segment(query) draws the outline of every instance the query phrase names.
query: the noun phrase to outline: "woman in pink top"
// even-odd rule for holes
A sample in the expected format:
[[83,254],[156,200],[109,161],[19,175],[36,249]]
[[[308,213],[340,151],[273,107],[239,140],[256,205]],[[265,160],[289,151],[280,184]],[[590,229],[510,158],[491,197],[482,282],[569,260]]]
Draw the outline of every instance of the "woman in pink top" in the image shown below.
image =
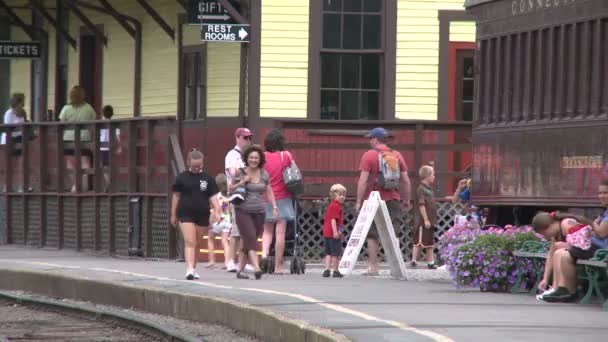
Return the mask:
[[275,129],[268,133],[264,140],[266,161],[264,168],[270,177],[270,183],[275,197],[278,210],[278,217],[275,221],[272,214],[272,206],[267,203],[266,214],[266,218],[262,240],[262,263],[265,265],[272,241],[274,232],[276,225],[275,254],[275,261],[274,274],[282,274],[283,260],[283,256],[285,244],[285,237],[287,222],[295,220],[295,214],[292,197],[283,180],[282,172],[284,168],[290,165],[293,155],[284,149],[285,141],[284,137],[280,131]]

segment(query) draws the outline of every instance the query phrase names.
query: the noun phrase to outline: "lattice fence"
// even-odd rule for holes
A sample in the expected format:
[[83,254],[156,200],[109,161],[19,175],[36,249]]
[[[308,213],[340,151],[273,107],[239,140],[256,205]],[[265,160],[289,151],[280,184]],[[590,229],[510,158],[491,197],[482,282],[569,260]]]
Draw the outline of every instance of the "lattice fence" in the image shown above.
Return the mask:
[[[298,229],[300,236],[301,243],[303,244],[304,258],[308,260],[320,260],[324,257],[323,252],[323,239],[322,235],[323,221],[323,216],[327,203],[322,201],[300,201],[300,206],[298,214]],[[447,202],[440,202],[438,205],[438,218],[437,230],[435,234],[435,242],[452,225],[454,216],[461,213],[464,208],[462,204],[454,204]],[[411,259],[412,243],[412,212],[410,211],[404,217],[399,220],[401,227],[400,232],[396,235],[399,239],[403,256],[405,260]],[[354,208],[354,202],[345,202],[345,223],[347,235],[354,226],[356,220],[356,216]],[[366,245],[364,245],[360,258],[367,259],[366,249]],[[383,249],[380,256],[384,256]]]

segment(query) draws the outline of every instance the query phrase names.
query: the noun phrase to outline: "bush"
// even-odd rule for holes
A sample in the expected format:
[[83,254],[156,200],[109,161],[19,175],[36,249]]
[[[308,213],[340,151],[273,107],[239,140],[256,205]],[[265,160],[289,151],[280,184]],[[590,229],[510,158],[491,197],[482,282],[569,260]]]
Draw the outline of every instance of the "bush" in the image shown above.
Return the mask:
[[[452,228],[442,236],[439,243],[440,249],[440,256],[446,264],[454,283],[458,287],[477,287],[484,291],[496,291],[500,292],[510,290],[516,281],[517,267],[524,267],[529,280],[534,278],[532,263],[523,261],[517,265],[513,256],[512,252],[520,247],[525,241],[541,239],[528,227],[494,227],[484,230],[474,226],[460,226]],[[524,280],[521,287],[526,287],[528,282]]]

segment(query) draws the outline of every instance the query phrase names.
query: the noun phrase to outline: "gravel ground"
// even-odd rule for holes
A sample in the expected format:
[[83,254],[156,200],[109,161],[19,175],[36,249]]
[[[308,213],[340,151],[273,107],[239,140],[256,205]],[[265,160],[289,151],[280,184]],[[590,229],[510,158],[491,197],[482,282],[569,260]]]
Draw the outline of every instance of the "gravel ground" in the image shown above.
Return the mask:
[[[84,307],[88,308],[92,308],[131,315],[143,320],[157,324],[165,328],[173,330],[183,335],[198,338],[202,341],[215,342],[224,342],[228,341],[235,342],[257,342],[258,340],[239,333],[229,328],[219,325],[195,322],[177,319],[171,317],[158,315],[134,310],[111,306],[99,305],[93,303],[77,301],[66,299],[61,299],[60,302]],[[5,291],[8,293],[23,296],[23,295],[38,299],[51,300],[57,300],[49,298],[19,291]],[[4,313],[0,311],[0,318]]]
[[109,322],[97,321],[93,319],[79,318],[72,315],[65,315],[51,311],[33,309],[29,307],[0,300],[0,341],[101,341],[116,342],[139,341],[162,341],[159,338],[130,329],[116,326]]

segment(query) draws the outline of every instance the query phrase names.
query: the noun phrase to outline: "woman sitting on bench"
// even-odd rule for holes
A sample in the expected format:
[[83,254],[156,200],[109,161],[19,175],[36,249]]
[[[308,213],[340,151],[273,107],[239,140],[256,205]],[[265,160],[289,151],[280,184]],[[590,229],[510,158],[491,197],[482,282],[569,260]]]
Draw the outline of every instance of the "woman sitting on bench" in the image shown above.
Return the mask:
[[[549,274],[553,273],[553,287],[537,297],[538,299],[549,302],[572,302],[576,297],[577,278],[576,271],[576,260],[581,259],[585,260],[592,258],[598,249],[605,248],[603,244],[608,234],[608,209],[603,215],[594,221],[578,215],[556,212],[552,213],[540,212],[534,218],[532,224],[536,232],[543,235],[546,239],[551,240],[551,246],[546,262],[544,276],[538,287],[542,289],[547,287]],[[598,187],[598,196],[603,206],[608,208],[608,180],[604,180]]]

